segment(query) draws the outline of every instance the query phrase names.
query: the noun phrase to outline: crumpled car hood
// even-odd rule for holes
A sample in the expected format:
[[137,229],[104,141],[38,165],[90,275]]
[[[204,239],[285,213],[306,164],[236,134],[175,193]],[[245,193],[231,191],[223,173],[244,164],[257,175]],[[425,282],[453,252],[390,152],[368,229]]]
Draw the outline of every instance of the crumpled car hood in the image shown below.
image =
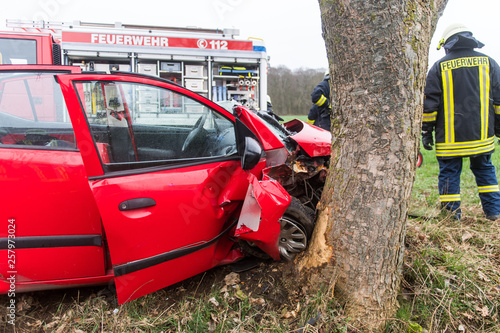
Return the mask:
[[310,157],[327,156],[331,155],[331,146],[332,138],[330,132],[309,124],[298,119],[294,119],[283,124],[290,131],[296,133],[290,136]]

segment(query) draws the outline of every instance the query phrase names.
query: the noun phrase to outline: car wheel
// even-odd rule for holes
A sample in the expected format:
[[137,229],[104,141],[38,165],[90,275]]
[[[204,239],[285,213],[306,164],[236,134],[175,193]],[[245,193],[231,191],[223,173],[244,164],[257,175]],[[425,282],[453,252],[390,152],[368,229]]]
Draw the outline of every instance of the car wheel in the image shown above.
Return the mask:
[[[279,240],[279,251],[282,260],[289,261],[293,259],[297,254],[305,250],[314,228],[314,211],[308,207],[304,206],[297,198],[292,197],[291,203],[280,220],[281,226],[281,230]],[[261,259],[269,259],[270,257],[253,243],[245,241],[240,241],[240,245],[245,253]]]
[[279,241],[279,250],[282,260],[289,261],[293,259],[297,254],[305,250],[314,228],[314,212],[303,204],[297,199],[293,197],[291,203],[280,221],[281,225],[281,231]]

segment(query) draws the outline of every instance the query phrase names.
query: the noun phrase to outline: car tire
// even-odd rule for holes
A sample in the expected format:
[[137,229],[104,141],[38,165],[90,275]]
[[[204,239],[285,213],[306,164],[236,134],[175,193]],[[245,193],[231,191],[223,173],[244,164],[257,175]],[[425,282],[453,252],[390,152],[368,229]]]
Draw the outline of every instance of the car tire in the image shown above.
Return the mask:
[[292,197],[291,202],[280,221],[281,225],[281,230],[279,242],[279,249],[282,260],[289,261],[293,260],[297,254],[305,250],[314,228],[314,211],[311,209],[305,206],[296,198]]
[[[279,250],[282,261],[291,261],[299,253],[305,250],[314,228],[314,211],[308,207],[304,206],[297,198],[292,197],[291,203],[280,220],[281,226],[281,231],[279,239]],[[261,259],[269,259],[270,257],[253,243],[245,241],[240,241],[240,245],[245,253]]]

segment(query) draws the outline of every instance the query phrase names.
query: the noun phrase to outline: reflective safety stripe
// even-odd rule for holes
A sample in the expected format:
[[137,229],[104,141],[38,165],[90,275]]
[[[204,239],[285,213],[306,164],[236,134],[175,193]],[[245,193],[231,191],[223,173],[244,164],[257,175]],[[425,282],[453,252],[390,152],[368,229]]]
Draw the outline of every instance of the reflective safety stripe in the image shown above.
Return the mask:
[[[436,143],[436,156],[440,157],[469,156],[482,154],[494,151],[494,137],[489,137],[488,130],[490,126],[489,121],[490,111],[490,76],[489,59],[486,57],[467,57],[447,61],[440,64],[442,77],[443,95],[444,138],[439,140],[444,142]],[[469,67],[472,72],[474,66],[478,71],[479,89],[480,109],[470,111],[476,114],[470,116],[480,117],[480,128],[477,128],[479,136],[477,141],[465,142],[456,142],[455,125],[462,126],[467,124],[455,124],[454,92],[453,75],[453,70],[463,67]],[[424,115],[424,121],[433,121],[432,113]],[[495,113],[500,115],[500,105],[495,107]],[[459,118],[462,122],[467,120]]]
[[480,65],[479,68],[479,79],[480,91],[481,113],[481,139],[484,140],[487,138],[488,132],[489,97],[490,82],[489,71],[489,65]]
[[500,115],[500,105],[494,105],[495,114]]
[[492,144],[492,147],[489,147],[489,149],[484,148],[484,149],[471,150],[455,151],[440,151],[439,154],[436,150],[436,156],[439,157],[455,157],[462,156],[464,157],[477,155],[486,153],[491,152],[493,152],[494,148]]
[[[488,138],[490,97],[490,76],[489,59],[486,57],[471,57],[467,58],[460,58],[441,63],[443,92],[444,120],[444,143],[436,143],[436,156],[441,157],[445,157],[475,155],[490,152],[494,150],[494,137]],[[456,142],[455,133],[455,112],[454,103],[453,70],[462,67],[476,67],[478,71],[479,86],[480,110],[476,110],[480,113],[480,132],[479,140],[472,142]],[[495,113],[500,115],[500,105],[495,107]],[[423,119],[432,119],[429,115]]]
[[442,149],[449,149],[476,148],[482,146],[488,145],[492,143],[494,143],[494,137],[491,137],[491,138],[483,140],[473,141],[464,142],[446,143],[436,143],[436,147]]
[[488,186],[478,186],[478,192],[481,193],[494,192],[498,192],[500,190],[498,185],[492,185]]
[[315,103],[316,105],[321,106],[326,102],[326,97],[323,95],[321,95],[320,99]]
[[439,199],[442,203],[442,201],[461,201],[460,194],[450,194],[446,195],[441,195],[440,194]]
[[312,124],[310,125],[314,125],[315,121],[316,120],[313,120],[307,119],[307,123]]
[[[437,111],[430,113],[424,113],[423,116],[423,121],[426,122],[432,122],[436,121],[437,117]],[[500,110],[499,111],[500,113]]]
[[442,81],[443,80],[444,109],[445,123],[445,142],[449,143],[454,142],[455,138],[454,127],[454,106],[453,85],[453,81],[452,74],[451,70],[448,70],[443,73]]
[[442,157],[449,156],[447,157],[456,156],[475,155],[489,152],[494,150],[494,137],[488,138],[490,139],[469,142],[449,143],[436,143],[436,157]]

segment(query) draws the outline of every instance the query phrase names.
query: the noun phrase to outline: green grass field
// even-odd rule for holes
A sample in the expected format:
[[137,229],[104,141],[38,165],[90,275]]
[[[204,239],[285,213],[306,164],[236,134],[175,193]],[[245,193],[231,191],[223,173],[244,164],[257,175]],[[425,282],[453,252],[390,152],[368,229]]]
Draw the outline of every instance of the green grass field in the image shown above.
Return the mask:
[[307,115],[280,115],[284,120],[284,122],[291,121],[289,120],[296,119],[301,119],[299,120],[307,121]]
[[[434,150],[427,151],[420,147],[424,160],[422,166],[417,169],[410,205],[410,215],[422,216],[416,219],[409,219],[407,229],[403,290],[400,300],[399,318],[408,322],[416,322],[430,332],[443,332],[449,330],[457,332],[500,332],[499,316],[500,284],[500,222],[484,219],[475,179],[470,169],[469,159],[464,159],[461,180],[461,205],[463,217],[461,221],[456,221],[440,210],[437,185],[439,169]],[[500,146],[492,156],[498,178],[500,166]]]

